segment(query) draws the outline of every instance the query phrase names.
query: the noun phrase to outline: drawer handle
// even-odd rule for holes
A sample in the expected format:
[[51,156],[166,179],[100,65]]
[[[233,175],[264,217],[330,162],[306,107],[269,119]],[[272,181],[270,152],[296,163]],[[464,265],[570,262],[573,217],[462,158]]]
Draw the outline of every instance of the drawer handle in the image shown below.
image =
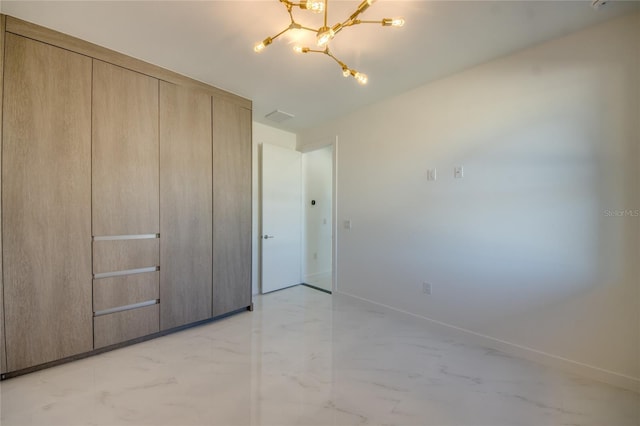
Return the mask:
[[125,311],[154,305],[159,303],[159,300],[156,299],[133,304],[117,307],[94,312],[94,317]]
[[151,272],[159,271],[160,269],[158,265],[153,267],[149,267],[141,268],[126,270],[110,272],[93,274],[93,278],[96,279],[114,277],[120,276],[137,274]]
[[138,234],[134,235],[124,235],[102,236],[94,236],[93,239],[95,241],[102,241],[125,240],[149,239],[155,239],[160,238],[160,234]]

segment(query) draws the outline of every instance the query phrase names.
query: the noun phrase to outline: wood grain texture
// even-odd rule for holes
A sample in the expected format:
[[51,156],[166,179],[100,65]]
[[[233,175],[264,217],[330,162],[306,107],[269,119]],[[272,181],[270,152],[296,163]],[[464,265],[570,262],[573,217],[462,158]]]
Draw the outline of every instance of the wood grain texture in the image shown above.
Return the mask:
[[127,270],[141,268],[156,266],[160,265],[159,251],[160,249],[160,239],[155,238],[153,239],[117,240],[102,240],[93,242],[93,273],[95,274]]
[[115,344],[150,334],[154,333],[159,331],[159,304],[105,315],[94,318],[95,349]]
[[[2,234],[0,231],[0,373],[6,372],[6,355],[5,346],[4,323],[4,311],[2,271]],[[2,106],[3,82],[4,60],[4,46],[6,19],[6,15],[0,15],[0,123],[2,123]],[[2,174],[2,153],[0,148],[0,177]],[[2,139],[2,127],[0,124],[0,142]],[[2,215],[1,203],[0,204],[0,218]],[[0,184],[0,200],[2,193]]]
[[211,317],[212,267],[212,144],[211,97],[206,94],[161,81],[160,90],[160,218],[161,250],[160,293],[161,297],[160,318],[160,329],[164,330]]
[[7,368],[12,371],[92,350],[91,273],[91,171],[91,60],[87,57],[11,34],[6,34],[5,54],[2,183],[4,263],[4,282]]
[[225,100],[213,97],[213,195],[214,199],[213,222],[213,316],[219,315],[251,305],[251,144],[251,112]]
[[71,36],[12,17],[7,16],[7,31],[60,47],[138,72],[175,84],[194,89],[203,91],[210,95],[214,95],[248,109],[252,109],[252,102],[247,99],[196,80],[105,48]]
[[158,126],[158,80],[117,66],[93,60],[93,142],[92,163],[93,189],[92,193],[93,235],[111,235],[154,234],[159,232],[159,157]]
[[159,299],[159,272],[150,272],[124,276],[96,279],[93,280],[93,308],[94,312],[142,302],[155,299]]

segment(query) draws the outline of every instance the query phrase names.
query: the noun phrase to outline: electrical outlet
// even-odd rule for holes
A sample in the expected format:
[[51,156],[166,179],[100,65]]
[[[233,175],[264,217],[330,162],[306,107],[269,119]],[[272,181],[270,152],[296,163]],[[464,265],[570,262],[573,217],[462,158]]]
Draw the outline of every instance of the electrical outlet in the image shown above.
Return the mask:
[[423,293],[427,295],[431,295],[432,293],[432,284],[427,282],[423,282]]
[[314,252],[313,255],[313,259],[316,260],[317,260],[318,256],[317,252]]

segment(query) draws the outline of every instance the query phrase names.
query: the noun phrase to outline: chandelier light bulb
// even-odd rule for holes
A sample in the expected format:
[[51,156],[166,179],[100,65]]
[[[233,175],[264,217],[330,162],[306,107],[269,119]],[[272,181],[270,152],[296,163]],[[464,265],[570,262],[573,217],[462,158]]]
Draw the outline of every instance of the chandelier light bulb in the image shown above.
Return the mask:
[[400,27],[404,26],[405,22],[404,18],[400,17],[398,18],[396,18],[392,19],[391,24],[394,27]]
[[294,52],[298,53],[302,53],[303,52],[303,48],[300,46],[294,46],[293,48]]
[[311,11],[314,13],[321,13],[323,12],[325,7],[324,2],[325,1],[319,1],[307,0],[305,6],[306,9]]
[[363,85],[367,84],[368,80],[368,79],[367,75],[359,72],[356,72],[354,76],[356,80],[357,80],[359,84]]
[[400,17],[396,18],[385,18],[381,21],[383,26],[387,26],[400,27],[404,26],[405,22],[404,18]]
[[335,36],[335,32],[331,29],[325,27],[320,29],[325,31],[319,31],[317,38],[317,44],[320,48],[324,46]]
[[272,39],[271,37],[267,37],[266,39],[259,43],[254,46],[254,52],[258,53],[262,52],[265,48],[267,46],[271,44],[273,40]]
[[347,68],[343,68],[343,69],[342,73],[344,77],[349,77],[351,74],[351,70],[350,70]]

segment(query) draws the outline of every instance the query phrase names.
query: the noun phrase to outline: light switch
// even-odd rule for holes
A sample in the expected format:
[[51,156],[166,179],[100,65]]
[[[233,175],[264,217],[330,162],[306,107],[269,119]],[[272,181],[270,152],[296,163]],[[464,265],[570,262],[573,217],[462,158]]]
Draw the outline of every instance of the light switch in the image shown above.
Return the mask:
[[435,169],[428,169],[427,172],[427,180],[430,181],[436,181],[437,179],[437,169],[433,168]]
[[349,230],[351,230],[352,224],[351,225],[351,220],[345,220],[344,223],[344,229]]
[[463,178],[464,176],[464,171],[463,166],[455,166],[454,169],[454,178],[459,179]]

